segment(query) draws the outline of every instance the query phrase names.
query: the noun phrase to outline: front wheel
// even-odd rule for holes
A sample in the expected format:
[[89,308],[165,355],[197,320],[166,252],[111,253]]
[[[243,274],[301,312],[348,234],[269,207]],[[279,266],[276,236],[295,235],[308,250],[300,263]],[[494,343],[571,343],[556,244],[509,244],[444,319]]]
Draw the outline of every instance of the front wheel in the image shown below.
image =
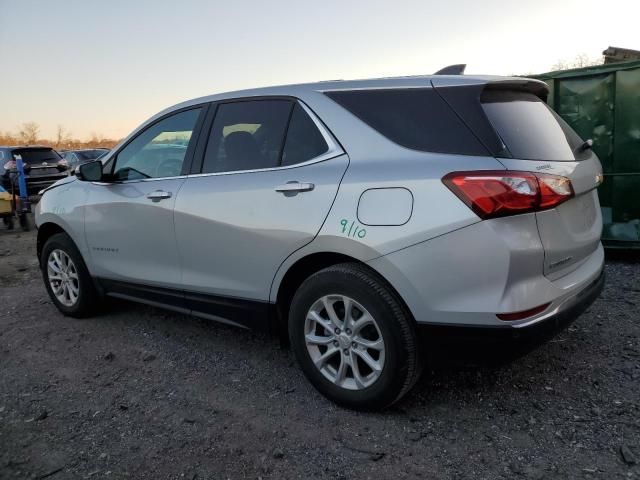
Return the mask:
[[320,392],[337,403],[351,408],[372,410],[384,408],[396,402],[406,394],[417,380],[421,370],[421,362],[414,322],[397,296],[382,278],[365,266],[349,263],[329,267],[309,277],[299,288],[292,301],[289,318],[289,334],[293,351],[304,373]]
[[99,299],[95,287],[80,253],[70,237],[64,233],[52,235],[44,244],[40,259],[43,278],[49,296],[58,309],[65,315],[75,317],[85,317],[92,313]]

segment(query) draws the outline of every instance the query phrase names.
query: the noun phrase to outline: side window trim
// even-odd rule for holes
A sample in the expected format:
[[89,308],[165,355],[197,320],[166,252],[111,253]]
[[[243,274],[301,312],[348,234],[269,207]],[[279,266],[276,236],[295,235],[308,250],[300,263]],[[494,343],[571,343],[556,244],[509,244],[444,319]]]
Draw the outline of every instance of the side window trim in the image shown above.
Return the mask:
[[197,141],[193,158],[187,175],[197,174],[202,171],[206,150],[214,120],[218,110],[218,106],[220,102],[211,102],[207,107],[207,112],[202,123],[199,137]]
[[177,176],[167,177],[161,177],[115,181],[110,183],[131,183],[155,181],[173,178],[179,178],[184,177],[189,174],[194,160],[194,154],[202,132],[202,127],[211,107],[211,103],[203,103],[174,110],[158,118],[140,130],[108,158],[107,164],[111,162],[109,175],[113,175],[117,164],[118,157],[123,150],[133,141],[160,122],[174,115],[191,110],[202,109],[196,121],[183,163],[181,174]]
[[286,145],[287,139],[289,132],[292,118],[295,107],[298,102],[294,99],[290,102],[290,107],[286,125],[285,128],[284,133],[280,147],[280,150],[278,162],[278,167],[282,166],[284,151]]
[[[211,102],[207,116],[203,121],[191,169],[187,176],[214,176],[234,174],[251,173],[266,171],[291,169],[331,159],[343,155],[345,151],[330,131],[319,118],[301,99],[291,96],[261,96],[257,97],[244,97],[220,100],[215,102]],[[243,101],[266,100],[279,100],[290,100],[294,104],[300,105],[310,118],[323,137],[328,147],[327,152],[306,161],[289,165],[281,165],[274,167],[246,170],[237,170],[221,172],[202,173],[205,152],[211,130],[219,105],[227,103],[234,103]],[[292,107],[283,140],[283,148],[293,111]]]
[[328,155],[331,155],[326,158],[332,158],[345,152],[344,150],[329,130],[314,112],[302,101],[298,99],[297,102],[309,116],[323,137],[328,147],[327,152],[307,161],[305,163],[322,158]]

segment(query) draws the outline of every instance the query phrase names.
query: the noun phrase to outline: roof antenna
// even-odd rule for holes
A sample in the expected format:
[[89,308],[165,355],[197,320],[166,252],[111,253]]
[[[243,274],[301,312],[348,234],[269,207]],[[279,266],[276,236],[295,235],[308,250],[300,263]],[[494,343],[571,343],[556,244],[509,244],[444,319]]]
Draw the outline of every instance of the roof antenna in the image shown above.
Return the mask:
[[437,71],[434,75],[463,75],[466,67],[466,64],[454,64],[456,65],[451,65],[443,68]]

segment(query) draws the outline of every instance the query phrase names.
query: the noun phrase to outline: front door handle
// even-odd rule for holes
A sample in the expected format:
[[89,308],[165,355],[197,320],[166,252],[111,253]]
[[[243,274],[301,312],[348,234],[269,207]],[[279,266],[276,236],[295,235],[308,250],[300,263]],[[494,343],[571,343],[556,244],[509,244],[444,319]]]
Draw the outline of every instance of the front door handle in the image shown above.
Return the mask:
[[278,192],[286,193],[297,192],[303,192],[312,191],[316,186],[312,183],[306,183],[294,181],[290,181],[283,185],[278,186],[275,190]]
[[161,200],[171,198],[172,194],[171,192],[164,191],[160,190],[156,190],[156,191],[151,192],[146,195],[147,198],[155,202],[157,202]]

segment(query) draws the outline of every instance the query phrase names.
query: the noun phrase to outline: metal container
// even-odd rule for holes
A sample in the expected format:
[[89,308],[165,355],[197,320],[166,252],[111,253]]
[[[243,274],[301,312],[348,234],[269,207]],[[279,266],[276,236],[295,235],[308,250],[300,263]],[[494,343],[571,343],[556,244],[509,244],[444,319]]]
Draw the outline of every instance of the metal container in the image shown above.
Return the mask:
[[640,61],[632,61],[546,73],[532,76],[546,82],[551,90],[547,102],[557,112],[585,139],[593,138],[593,147],[602,162],[605,179],[599,190],[604,224],[602,238],[604,245],[611,248],[640,248]]

